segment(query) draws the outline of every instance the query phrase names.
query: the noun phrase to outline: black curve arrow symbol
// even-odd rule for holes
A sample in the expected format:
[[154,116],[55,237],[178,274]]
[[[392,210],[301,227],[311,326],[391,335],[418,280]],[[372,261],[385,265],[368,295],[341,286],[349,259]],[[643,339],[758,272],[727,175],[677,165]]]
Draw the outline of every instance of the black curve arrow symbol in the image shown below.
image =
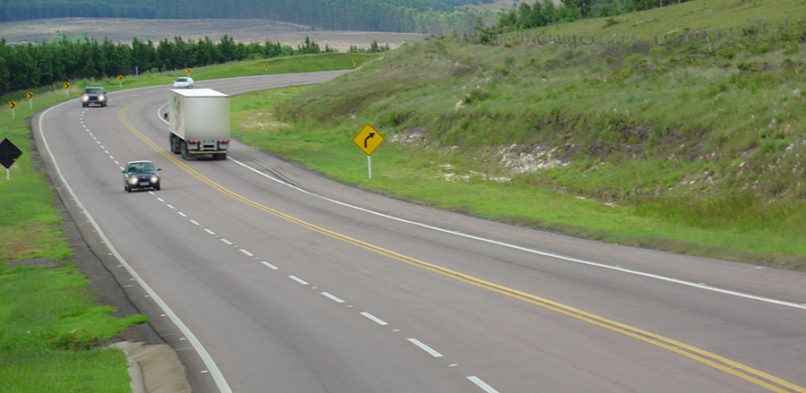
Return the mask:
[[370,132],[368,136],[365,138],[364,143],[364,148],[368,148],[368,140],[373,137],[374,137],[375,133],[374,132]]

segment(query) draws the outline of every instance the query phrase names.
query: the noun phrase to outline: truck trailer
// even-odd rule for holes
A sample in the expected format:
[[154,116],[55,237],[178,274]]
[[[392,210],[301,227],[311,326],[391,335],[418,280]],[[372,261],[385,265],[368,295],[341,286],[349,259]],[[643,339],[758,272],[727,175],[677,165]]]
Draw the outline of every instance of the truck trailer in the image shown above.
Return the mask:
[[200,155],[212,155],[213,159],[222,160],[226,159],[230,138],[230,103],[229,96],[221,92],[207,88],[201,89],[171,89],[168,115],[169,119],[170,141],[171,152],[175,154],[181,154],[185,160]]

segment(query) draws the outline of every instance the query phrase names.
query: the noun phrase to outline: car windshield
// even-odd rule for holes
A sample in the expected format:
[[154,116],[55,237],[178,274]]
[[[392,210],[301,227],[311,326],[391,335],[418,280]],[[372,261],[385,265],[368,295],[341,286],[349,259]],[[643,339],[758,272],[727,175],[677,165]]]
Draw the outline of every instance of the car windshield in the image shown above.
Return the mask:
[[91,94],[101,94],[104,92],[102,88],[87,88],[85,91],[86,93]]
[[178,82],[187,82],[188,80],[189,79],[185,77],[181,77],[176,80]]
[[155,166],[150,162],[140,162],[138,163],[130,163],[128,166],[128,172],[138,172],[151,171],[155,171]]

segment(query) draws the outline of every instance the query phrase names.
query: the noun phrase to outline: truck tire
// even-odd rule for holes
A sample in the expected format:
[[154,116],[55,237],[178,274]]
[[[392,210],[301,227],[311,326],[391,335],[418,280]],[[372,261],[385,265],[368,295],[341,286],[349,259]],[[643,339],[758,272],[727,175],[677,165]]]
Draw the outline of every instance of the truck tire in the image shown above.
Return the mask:
[[177,138],[174,134],[170,134],[169,141],[170,139],[170,150],[173,154],[177,154],[180,153],[180,149],[177,142]]
[[228,153],[214,153],[212,157],[216,160],[226,160],[227,154]]
[[181,154],[182,158],[186,160],[190,159],[191,155],[188,153],[187,148],[187,144],[184,140],[180,141],[181,147]]

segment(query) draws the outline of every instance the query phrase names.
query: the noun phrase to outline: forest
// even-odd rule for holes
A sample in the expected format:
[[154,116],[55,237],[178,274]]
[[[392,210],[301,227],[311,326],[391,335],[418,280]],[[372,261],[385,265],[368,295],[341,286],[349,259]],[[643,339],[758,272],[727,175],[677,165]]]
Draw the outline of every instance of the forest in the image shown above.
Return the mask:
[[[275,20],[306,25],[322,30],[350,30],[433,33],[448,33],[453,30],[468,31],[479,12],[457,6],[469,2],[465,0],[270,0],[142,0],[135,2],[128,0],[0,0],[0,22],[69,17],[99,17],[167,19],[242,18]],[[476,0],[484,3],[493,0]]]
[[[161,71],[223,63],[251,58],[269,58],[281,56],[327,52],[333,51],[327,47],[323,48],[308,38],[296,48],[278,43],[236,43],[232,38],[225,35],[217,43],[208,38],[195,41],[176,37],[172,40],[164,39],[158,42],[134,40],[131,44],[117,44],[107,40],[101,43],[88,39],[77,41],[62,37],[52,41],[35,44],[9,45],[0,38],[0,93],[23,90],[81,78],[104,78],[120,74],[128,75],[150,71]],[[374,44],[366,51],[377,52],[389,50],[388,46]]]

